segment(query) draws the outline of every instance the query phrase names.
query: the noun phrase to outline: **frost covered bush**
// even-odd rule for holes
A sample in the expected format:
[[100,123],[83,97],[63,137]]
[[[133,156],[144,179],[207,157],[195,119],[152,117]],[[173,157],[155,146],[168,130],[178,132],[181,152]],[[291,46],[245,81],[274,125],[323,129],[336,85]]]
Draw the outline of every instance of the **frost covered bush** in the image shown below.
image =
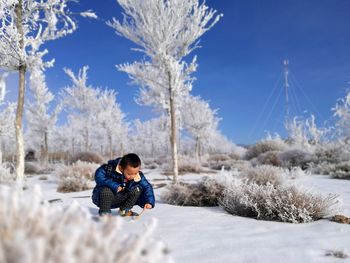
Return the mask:
[[269,151],[260,155],[255,159],[258,164],[262,165],[266,165],[281,166],[282,164],[282,163],[279,157],[280,151]]
[[38,179],[41,180],[48,180],[48,177],[45,175],[40,176]]
[[287,147],[286,146],[283,142],[274,140],[266,140],[257,143],[249,148],[245,154],[245,159],[250,160],[257,157],[262,154],[271,151],[281,151],[285,149]]
[[117,218],[104,218],[100,222],[96,222],[91,219],[91,215],[87,209],[74,202],[66,209],[60,206],[54,206],[42,201],[40,188],[36,187],[33,191],[18,192],[10,187],[0,186],[0,263],[44,263],[48,262],[55,263],[69,262],[102,263],[109,262],[132,263],[140,262],[153,263],[173,262],[165,245],[152,237],[156,224],[152,220],[144,232],[133,235],[126,234],[121,228],[123,221]]
[[25,168],[24,173],[26,174],[30,174],[30,175],[34,174],[38,174],[40,173],[40,169],[38,165],[36,164],[38,163],[30,162],[25,162]]
[[190,156],[182,156],[179,158],[178,165],[178,170],[180,174],[191,173],[199,173],[202,171],[201,166],[201,164],[196,161],[195,158],[191,158]]
[[337,163],[350,160],[350,145],[347,141],[343,141],[341,140],[339,141],[326,143],[318,146],[315,150],[315,158],[318,162],[317,163],[327,162],[330,163]]
[[70,156],[68,152],[58,151],[56,152],[49,152],[49,160],[52,162],[61,162],[66,161],[68,162],[70,158]]
[[225,160],[214,162],[209,163],[208,165],[211,169],[216,170],[220,170],[223,168],[226,170],[234,170],[243,171],[251,167],[251,165],[249,161],[244,160],[228,159],[229,160]]
[[329,195],[325,197],[301,190],[294,186],[280,186],[276,187],[271,184],[263,185],[245,183],[239,180],[233,180],[225,189],[223,197],[220,201],[221,206],[229,213],[235,215],[249,217],[262,220],[267,220],[294,223],[305,223],[310,222],[336,214],[339,208],[336,196]]
[[350,180],[350,161],[345,161],[347,162],[341,162],[343,163],[336,164],[333,166],[333,170],[330,173],[331,177],[334,178],[339,179],[343,179]]
[[311,173],[315,174],[328,175],[332,173],[335,169],[336,164],[327,162],[323,162],[312,166],[310,169]]
[[210,162],[219,162],[226,161],[232,159],[229,155],[223,154],[214,154],[209,156],[207,161]]
[[238,161],[234,161],[231,166],[231,170],[235,170],[240,171],[238,172],[244,171],[252,167],[251,163],[249,161],[243,160],[236,160]]
[[76,153],[71,159],[71,163],[74,163],[78,161],[86,162],[91,163],[102,164],[103,162],[103,158],[98,154],[94,152],[78,152],[80,153]]
[[269,165],[262,165],[260,166],[252,167],[241,174],[247,179],[248,184],[249,183],[254,183],[260,185],[264,185],[271,184],[275,186],[280,185],[284,182],[285,178],[285,171],[281,168],[276,167]]
[[223,166],[226,170],[230,170],[231,168],[232,163],[236,160],[238,159],[234,158],[231,158],[229,155],[225,154],[213,154],[209,156],[206,161],[206,166],[210,167],[212,169],[217,170],[221,170]]
[[303,177],[309,174],[311,172],[305,172],[305,170],[303,170],[299,167],[292,167],[287,173],[288,177],[292,179],[295,179]]
[[142,166],[148,169],[154,169],[163,167],[163,168],[167,167],[170,162],[169,158],[166,156],[157,156],[153,157],[141,157],[142,162]]
[[0,184],[9,184],[15,181],[15,174],[11,172],[11,167],[7,164],[5,163],[1,163],[0,166]]
[[162,194],[161,199],[168,203],[173,205],[186,206],[195,206],[199,207],[208,206],[218,206],[220,198],[224,189],[224,185],[215,180],[205,176],[202,180],[197,183],[193,184],[180,182],[169,186],[167,188]]
[[291,149],[293,150],[289,150],[279,153],[279,158],[283,167],[290,168],[298,166],[302,168],[303,169],[307,169],[309,164],[312,162],[312,157],[309,153],[296,149]]
[[68,166],[64,165],[59,166],[54,173],[59,177],[60,180],[57,191],[60,192],[74,192],[87,190],[93,188],[95,184],[93,180],[94,180],[94,176],[96,169],[100,166],[97,164],[78,161],[73,164]]

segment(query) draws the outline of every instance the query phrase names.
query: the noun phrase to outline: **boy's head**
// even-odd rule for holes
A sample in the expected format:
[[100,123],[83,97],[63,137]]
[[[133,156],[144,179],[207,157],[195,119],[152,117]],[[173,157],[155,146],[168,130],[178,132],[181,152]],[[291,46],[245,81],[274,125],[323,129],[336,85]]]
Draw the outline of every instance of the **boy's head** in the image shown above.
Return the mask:
[[124,155],[120,161],[118,166],[119,170],[123,173],[124,177],[128,180],[133,180],[138,174],[140,170],[141,165],[141,161],[137,154],[131,153],[130,153],[125,155]]

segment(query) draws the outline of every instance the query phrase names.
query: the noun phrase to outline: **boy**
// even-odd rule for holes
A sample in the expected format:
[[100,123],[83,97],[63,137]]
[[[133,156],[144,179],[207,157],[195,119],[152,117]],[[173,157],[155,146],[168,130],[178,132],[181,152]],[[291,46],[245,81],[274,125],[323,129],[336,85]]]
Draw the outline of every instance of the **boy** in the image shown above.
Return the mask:
[[119,214],[122,216],[132,216],[139,215],[131,210],[134,205],[138,205],[145,209],[150,209],[154,207],[155,201],[153,189],[151,185],[140,170],[141,164],[140,158],[135,153],[130,153],[120,158],[109,161],[98,168],[95,173],[95,177],[96,185],[93,191],[92,199],[94,204],[99,207],[99,215],[102,216],[111,214],[111,209],[119,207]]

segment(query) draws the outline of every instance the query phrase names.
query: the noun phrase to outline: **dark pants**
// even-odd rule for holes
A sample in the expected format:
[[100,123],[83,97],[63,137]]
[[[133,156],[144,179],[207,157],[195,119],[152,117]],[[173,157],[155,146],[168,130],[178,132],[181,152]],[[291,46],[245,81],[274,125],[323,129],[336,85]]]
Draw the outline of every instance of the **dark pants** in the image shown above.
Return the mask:
[[105,187],[101,190],[100,195],[100,203],[99,205],[100,209],[99,213],[105,212],[110,213],[112,208],[120,207],[120,209],[125,210],[129,210],[134,206],[138,199],[141,193],[141,191],[139,187],[135,187],[130,191],[122,191],[115,194],[113,192],[110,188],[106,187]]

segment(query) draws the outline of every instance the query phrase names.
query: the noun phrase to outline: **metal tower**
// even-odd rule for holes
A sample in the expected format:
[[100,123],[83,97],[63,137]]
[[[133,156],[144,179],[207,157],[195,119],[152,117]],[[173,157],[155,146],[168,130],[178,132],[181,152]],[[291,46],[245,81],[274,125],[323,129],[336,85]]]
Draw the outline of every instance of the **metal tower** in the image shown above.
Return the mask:
[[289,61],[290,60],[286,59],[283,61],[284,67],[284,79],[285,97],[286,101],[285,110],[285,122],[289,122],[290,118],[289,102],[289,98],[288,94],[290,86],[289,83],[289,71],[288,67],[289,65]]

